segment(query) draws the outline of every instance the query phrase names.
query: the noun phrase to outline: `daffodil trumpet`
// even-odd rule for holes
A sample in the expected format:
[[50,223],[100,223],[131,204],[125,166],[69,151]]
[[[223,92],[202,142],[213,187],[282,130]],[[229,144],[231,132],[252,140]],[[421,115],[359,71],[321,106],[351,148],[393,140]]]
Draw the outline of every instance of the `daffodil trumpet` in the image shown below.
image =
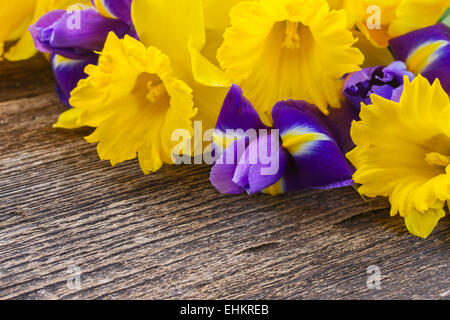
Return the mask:
[[360,50],[353,46],[356,41],[348,27],[348,18],[345,11],[330,10],[329,6],[325,0],[262,0],[258,1],[241,1],[230,12],[231,24],[224,34],[224,41],[218,52],[217,57],[228,78],[242,87],[245,95],[257,109],[266,124],[271,124],[271,109],[278,101],[288,99],[303,100],[316,106],[325,114],[329,114],[328,107],[340,108],[340,91],[342,87],[342,77],[346,74],[359,70],[364,58]]

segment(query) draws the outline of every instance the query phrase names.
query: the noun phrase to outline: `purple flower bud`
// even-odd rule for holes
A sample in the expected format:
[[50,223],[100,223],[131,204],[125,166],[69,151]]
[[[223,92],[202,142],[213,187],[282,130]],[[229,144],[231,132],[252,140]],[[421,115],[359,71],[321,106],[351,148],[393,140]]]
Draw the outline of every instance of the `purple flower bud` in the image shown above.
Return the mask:
[[345,80],[343,92],[352,106],[359,112],[361,104],[361,102],[367,105],[371,104],[371,100],[370,95],[375,94],[391,100],[399,102],[403,88],[403,82],[404,76],[408,76],[411,81],[415,78],[414,74],[408,71],[405,64],[399,60],[391,64],[387,67],[379,66],[370,68],[366,68],[360,71],[348,75]]

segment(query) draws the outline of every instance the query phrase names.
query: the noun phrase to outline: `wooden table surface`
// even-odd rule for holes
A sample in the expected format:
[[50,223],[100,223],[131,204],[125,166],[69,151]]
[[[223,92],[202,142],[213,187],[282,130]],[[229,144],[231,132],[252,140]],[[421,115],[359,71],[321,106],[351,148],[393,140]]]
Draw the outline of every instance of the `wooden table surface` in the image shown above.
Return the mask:
[[[263,195],[245,196],[220,195],[209,183],[209,168],[205,166],[164,167],[160,172],[147,176],[141,174],[137,161],[130,161],[113,168],[98,159],[95,145],[89,144],[82,139],[91,129],[70,131],[53,129],[52,124],[64,109],[53,92],[53,79],[47,62],[40,56],[29,61],[17,63],[0,62],[0,298],[7,299],[357,299],[385,298],[400,299],[446,299],[450,298],[449,261],[449,217],[444,218],[429,238],[423,241],[408,234],[400,217],[389,217],[388,202],[384,199],[372,199],[366,203],[351,187],[327,192],[308,190],[277,197]],[[367,268],[372,265],[379,266],[381,274],[381,289],[369,289]]]

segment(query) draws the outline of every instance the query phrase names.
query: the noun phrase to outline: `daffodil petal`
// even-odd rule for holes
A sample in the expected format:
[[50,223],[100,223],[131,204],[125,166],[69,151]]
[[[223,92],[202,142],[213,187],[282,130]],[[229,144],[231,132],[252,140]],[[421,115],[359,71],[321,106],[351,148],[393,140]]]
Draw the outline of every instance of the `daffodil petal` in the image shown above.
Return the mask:
[[24,60],[28,59],[32,57],[37,53],[31,34],[25,33],[16,44],[12,47],[4,54],[5,58],[11,61],[17,61]]
[[155,46],[171,57],[172,60],[183,65],[190,65],[189,41],[195,50],[201,50],[205,43],[205,28],[204,23],[203,0],[134,0],[132,4],[132,16],[135,27],[141,41],[148,46]]
[[448,0],[428,0],[424,1],[410,0],[402,0],[395,11],[395,17],[389,27],[389,35],[392,37],[400,36],[408,33],[412,31],[428,27],[434,25],[448,8],[450,4]]
[[36,5],[36,1],[34,0],[19,1],[21,2],[13,1],[5,1],[0,7],[0,19],[2,22],[2,28],[0,28],[0,60],[2,56],[3,43],[5,42],[19,39],[26,31],[27,28],[33,17],[33,15]]
[[189,49],[192,65],[192,73],[195,80],[199,83],[203,85],[214,87],[230,87],[231,83],[225,76],[224,71],[210,61],[204,56],[196,49],[191,40],[189,43]]
[[82,126],[78,124],[78,121],[82,112],[81,110],[75,109],[73,108],[66,111],[61,114],[58,120],[53,126],[54,128],[73,129],[81,127]]
[[354,46],[359,49],[363,54],[365,58],[364,65],[363,63],[362,68],[373,67],[381,65],[386,66],[394,62],[394,58],[391,52],[388,48],[380,48],[375,46],[360,32],[355,31],[354,34],[358,39],[358,41]]
[[445,216],[445,211],[441,208],[439,209],[431,209],[424,213],[414,210],[406,217],[404,218],[406,227],[410,233],[416,236],[424,239],[429,236],[436,226],[439,220]]
[[210,29],[218,30],[223,31],[229,26],[230,21],[229,17],[229,13],[232,7],[244,0],[204,0],[205,14],[205,26]]

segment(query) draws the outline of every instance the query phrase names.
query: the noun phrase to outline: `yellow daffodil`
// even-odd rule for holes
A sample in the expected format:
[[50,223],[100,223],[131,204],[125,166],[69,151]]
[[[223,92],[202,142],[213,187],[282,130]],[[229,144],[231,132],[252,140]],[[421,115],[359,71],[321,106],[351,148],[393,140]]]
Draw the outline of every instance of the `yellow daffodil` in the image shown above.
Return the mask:
[[[332,8],[337,9],[344,9],[348,12],[350,25],[356,25],[375,46],[382,47],[387,47],[390,39],[403,35],[412,31],[427,27],[435,24],[450,5],[450,0],[328,0]],[[380,21],[379,27],[375,24]]]
[[[37,53],[31,35],[28,31],[28,27],[39,19],[43,15],[51,10],[67,8],[75,3],[88,3],[90,0],[23,0],[21,1],[3,1],[0,7],[0,21],[2,21],[2,26],[0,29],[0,59],[5,58],[12,61],[25,60],[31,58]],[[8,51],[4,53],[4,46],[5,42],[16,42]]]
[[353,123],[351,134],[357,147],[347,155],[357,170],[354,176],[355,182],[362,185],[359,190],[361,194],[371,197],[388,195],[392,206],[391,213],[392,217],[399,212],[404,219],[408,230],[414,235],[425,238],[431,233],[440,218],[445,216],[445,207],[450,198],[450,108],[449,97],[437,79],[432,86],[424,77],[418,76],[412,83],[405,77],[404,91],[399,104],[375,95],[371,95],[372,105],[362,106],[360,117],[361,121]]
[[81,81],[69,101],[74,108],[62,114],[55,127],[70,128],[82,126],[89,126],[97,128],[93,135],[86,139],[90,142],[98,142],[98,152],[102,160],[110,160],[113,165],[138,156],[142,170],[146,173],[158,170],[164,163],[173,164],[171,151],[174,145],[178,143],[172,141],[172,133],[177,129],[185,129],[192,132],[192,120],[202,120],[203,130],[214,128],[221,106],[230,84],[215,60],[214,46],[208,42],[210,34],[205,26],[205,9],[203,0],[134,0],[132,6],[132,19],[141,42],[128,37],[120,41],[113,33],[109,35],[100,59],[98,66],[88,66],[85,71],[90,77]]
[[305,100],[316,105],[323,113],[328,114],[327,106],[340,107],[340,91],[342,87],[341,76],[359,70],[364,58],[360,51],[352,46],[356,41],[347,27],[347,16],[345,11],[330,11],[326,0],[262,0],[258,1],[242,1],[231,9],[231,25],[224,34],[224,42],[218,52],[218,59],[228,78],[242,87],[246,96],[260,112],[263,119],[268,125],[271,121],[270,114],[272,106],[279,100],[292,99]]
[[172,132],[176,129],[185,129],[191,131],[191,119],[196,113],[192,99],[192,90],[182,81],[174,77],[169,58],[158,49],[152,47],[146,48],[142,43],[128,36],[121,40],[111,31],[97,66],[91,65],[84,70],[90,77],[80,81],[78,87],[73,91],[70,101],[74,108],[68,111],[61,121],[75,115],[77,126],[96,127],[95,133],[85,139],[92,143],[98,142],[97,148],[100,158],[109,160],[113,166],[126,160],[133,159],[138,155],[142,170],[146,173],[159,169],[163,163],[171,162],[171,151],[175,143],[171,141]]

